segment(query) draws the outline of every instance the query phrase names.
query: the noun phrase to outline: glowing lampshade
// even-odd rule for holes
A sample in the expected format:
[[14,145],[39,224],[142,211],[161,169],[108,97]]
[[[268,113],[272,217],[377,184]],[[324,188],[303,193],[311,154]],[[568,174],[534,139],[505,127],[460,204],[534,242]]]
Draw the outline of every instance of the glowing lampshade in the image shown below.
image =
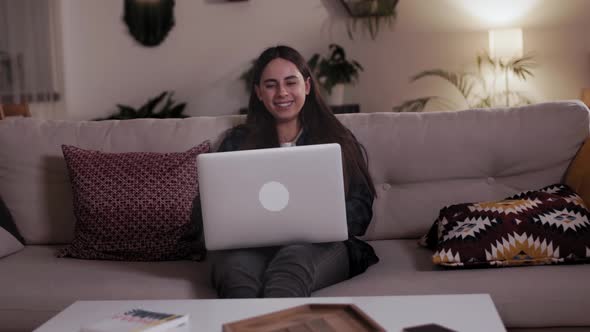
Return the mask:
[[523,53],[523,38],[522,29],[518,28],[519,29],[509,29],[489,30],[489,47],[491,58],[500,58],[507,59],[515,57],[522,57]]
[[463,9],[472,16],[490,27],[505,27],[517,24],[521,18],[525,17],[532,9],[541,5],[542,0],[447,0],[446,2],[454,3],[458,7]]

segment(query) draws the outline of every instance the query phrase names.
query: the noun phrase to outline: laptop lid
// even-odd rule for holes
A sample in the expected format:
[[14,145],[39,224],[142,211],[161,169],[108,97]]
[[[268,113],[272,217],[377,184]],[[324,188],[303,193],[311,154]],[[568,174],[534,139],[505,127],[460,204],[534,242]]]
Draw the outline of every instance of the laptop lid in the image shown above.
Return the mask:
[[213,250],[270,246],[297,243],[312,243],[341,241],[348,238],[342,165],[340,145],[336,143],[203,154],[197,157],[200,196],[203,219],[203,226],[206,248]]

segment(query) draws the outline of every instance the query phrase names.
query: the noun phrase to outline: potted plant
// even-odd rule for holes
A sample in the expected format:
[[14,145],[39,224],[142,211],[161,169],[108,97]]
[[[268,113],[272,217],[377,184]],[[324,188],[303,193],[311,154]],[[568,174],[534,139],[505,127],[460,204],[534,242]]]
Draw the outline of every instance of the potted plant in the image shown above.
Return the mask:
[[[143,118],[185,118],[189,116],[183,114],[186,104],[186,103],[177,104],[172,98],[173,92],[164,91],[154,98],[150,99],[142,106],[136,109],[130,106],[117,104],[118,112],[113,114],[106,118],[95,119],[97,120],[121,120]],[[164,104],[158,111],[157,106],[165,99],[166,99]]]
[[348,84],[354,85],[358,81],[359,73],[365,69],[355,60],[350,60],[346,57],[346,53],[342,47],[336,44],[329,44],[330,53],[327,59],[316,54],[310,59],[316,78],[329,97],[328,102],[332,105],[341,105],[343,100],[344,86]]

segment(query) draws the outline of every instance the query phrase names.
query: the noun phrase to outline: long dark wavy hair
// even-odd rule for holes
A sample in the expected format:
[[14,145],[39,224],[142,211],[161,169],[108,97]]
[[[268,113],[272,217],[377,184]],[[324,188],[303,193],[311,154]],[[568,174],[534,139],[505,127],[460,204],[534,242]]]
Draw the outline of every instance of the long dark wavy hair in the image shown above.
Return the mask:
[[279,147],[279,141],[275,119],[255,93],[255,86],[259,86],[262,73],[268,63],[275,59],[280,58],[291,62],[296,66],[304,78],[310,80],[310,92],[306,97],[305,102],[299,116],[308,144],[339,143],[341,148],[342,154],[345,187],[347,192],[352,179],[365,183],[374,196],[376,192],[365,159],[366,155],[364,148],[356,140],[352,134],[334,115],[321,96],[317,83],[310,69],[305,60],[297,50],[287,46],[281,45],[266,49],[258,58],[255,63],[247,116],[243,128],[248,133],[239,149],[249,149]]

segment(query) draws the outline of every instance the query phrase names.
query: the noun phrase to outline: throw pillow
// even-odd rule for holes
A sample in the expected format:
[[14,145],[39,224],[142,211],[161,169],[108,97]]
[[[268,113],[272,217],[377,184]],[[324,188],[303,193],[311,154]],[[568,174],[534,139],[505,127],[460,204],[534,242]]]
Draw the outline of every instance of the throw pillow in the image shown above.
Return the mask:
[[572,188],[575,192],[579,194],[588,206],[590,203],[590,138],[587,139],[578,152],[569,167],[566,174],[565,183]]
[[18,231],[14,222],[11,214],[8,208],[5,204],[2,198],[0,196],[0,258],[14,253],[19,251],[24,248],[24,240]]
[[159,260],[170,260],[190,258],[200,260],[204,252],[204,248],[200,242],[199,225],[191,221],[193,201],[198,194],[198,186],[196,158],[198,154],[211,151],[209,140],[185,152],[175,153],[149,153],[145,152],[113,153],[86,150],[64,144],[62,148],[69,172],[73,195],[74,212],[76,219],[74,238],[70,246],[63,249],[57,256],[90,259],[148,261]]
[[502,266],[536,264],[567,263],[585,262],[590,260],[590,214],[581,198],[566,185],[556,184],[534,191],[529,191],[518,194],[501,201],[451,205],[441,209],[439,216],[430,230],[421,240],[421,244],[434,250],[433,263],[447,266]]

